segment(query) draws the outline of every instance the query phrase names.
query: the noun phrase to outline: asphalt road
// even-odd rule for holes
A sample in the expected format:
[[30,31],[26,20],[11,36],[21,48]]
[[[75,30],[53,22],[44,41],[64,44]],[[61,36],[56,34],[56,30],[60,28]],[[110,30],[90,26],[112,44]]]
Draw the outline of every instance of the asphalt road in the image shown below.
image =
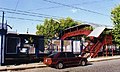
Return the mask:
[[27,69],[25,70],[11,71],[8,72],[120,72],[120,59],[115,59],[117,60],[110,60],[106,61],[94,62],[91,63],[86,66],[80,66],[68,67],[64,69],[57,69],[49,67],[41,68]]

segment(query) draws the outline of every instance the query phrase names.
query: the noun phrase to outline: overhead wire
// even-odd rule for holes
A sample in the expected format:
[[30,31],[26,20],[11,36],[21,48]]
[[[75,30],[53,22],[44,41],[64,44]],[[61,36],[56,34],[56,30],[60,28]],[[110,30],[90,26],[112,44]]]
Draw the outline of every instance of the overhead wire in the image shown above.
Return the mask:
[[[43,20],[38,20],[32,19],[22,18],[16,17],[6,16],[7,18],[14,19],[25,20],[33,21],[44,22]],[[2,17],[1,15],[0,17]]]
[[[36,15],[23,13],[10,11],[5,11],[4,12],[8,13],[17,14],[30,16],[37,17],[47,18],[51,18],[52,17],[48,17]],[[0,10],[2,13],[3,11],[3,10]]]
[[90,10],[78,7],[71,5],[61,3],[48,0],[42,0],[44,1],[55,4],[68,7],[77,9],[88,12],[101,15],[104,16],[110,17],[109,16],[109,15],[104,14]]
[[[35,16],[37,15],[32,15],[23,13],[19,13],[19,11],[21,12],[25,12],[23,11],[18,10],[17,9],[19,2],[19,0],[17,0],[17,2],[15,8],[15,9],[4,8],[0,7],[1,10],[0,11],[3,12],[3,11],[9,13],[16,14],[27,15],[31,16]],[[26,18],[14,17],[13,18],[13,14],[12,16],[6,16],[6,18],[15,19],[23,20],[34,21],[45,22],[42,20],[30,19]],[[42,16],[37,16],[40,17]],[[0,17],[2,17],[1,15]],[[5,11],[6,10],[8,11]],[[26,13],[27,13],[27,12],[26,11]]]
[[17,0],[17,3],[15,7],[15,9],[16,11],[19,3],[19,0]]
[[[18,5],[19,1],[18,1],[16,5],[16,8],[14,9],[12,9],[0,7],[0,9],[7,10],[20,12],[24,12],[22,13],[10,12],[6,11],[9,13],[12,13],[24,15],[34,16],[47,18],[55,18],[53,17],[60,18],[65,18],[63,17],[55,16],[44,14],[34,12],[24,11],[20,10],[16,10],[16,9]],[[65,5],[60,3],[49,1],[51,4],[51,2],[57,4],[64,6],[68,6],[67,7],[70,5]],[[85,11],[89,11],[89,10],[85,10],[80,8],[80,9]],[[38,14],[36,15],[29,15],[31,14]],[[102,15],[104,14],[98,13],[96,14],[100,14]],[[44,15],[42,16],[36,16],[38,15]],[[93,10],[92,13],[96,13],[97,12],[93,12]],[[28,14],[23,14],[25,13],[30,13]],[[46,1],[48,2],[48,0],[43,0]],[[50,17],[45,17],[45,16],[49,16]],[[80,4],[75,4],[78,5]],[[54,8],[55,8],[55,7],[54,6]],[[76,8],[76,7],[75,6],[75,8]],[[78,8],[78,7],[77,6],[77,8]],[[90,12],[91,12],[91,11],[90,11]]]
[[[8,12],[8,13],[15,13],[15,14],[28,15],[28,16],[44,17],[44,18],[54,18],[54,19],[63,18],[65,17],[53,16],[53,15],[41,14],[42,13],[30,12],[31,11],[15,10],[15,9],[3,8],[3,7],[0,7],[0,9],[4,11],[4,10],[7,10],[6,12]],[[77,21],[86,22],[86,21],[76,20],[76,19],[73,19]],[[67,6],[68,7],[69,5],[65,5],[63,4],[63,6]],[[44,0],[44,1],[48,1],[48,0]],[[10,12],[10,11],[13,11],[13,12]],[[96,13],[96,12],[93,12],[93,13]],[[85,11],[87,11],[86,9]],[[60,3],[61,6],[61,3]],[[59,4],[59,3],[58,4]],[[76,8],[76,7],[75,8]],[[83,9],[84,10],[84,9]],[[14,12],[15,11],[15,12]],[[19,12],[19,13],[18,12]],[[98,13],[99,14],[99,13]],[[35,14],[35,15],[34,15]],[[103,14],[102,14],[103,15]],[[88,23],[88,22],[87,22]]]
[[[101,1],[93,1],[80,3],[74,4],[70,4],[74,6],[80,5],[84,5],[88,4],[86,5],[96,3],[103,2],[103,0],[99,0]],[[63,6],[50,6],[52,7],[40,8],[34,9],[30,9],[27,11],[39,10],[51,9],[65,7]]]
[[[15,12],[16,11],[19,3],[19,0],[17,0],[15,8]],[[11,14],[12,18],[14,15],[15,14]],[[8,17],[7,16],[7,18],[8,18]],[[14,24],[13,25],[14,27]]]
[[[9,13],[17,14],[30,16],[36,17],[40,17],[49,18],[57,19],[59,18],[49,17],[41,16],[29,14],[30,13],[27,14],[23,12],[24,13],[18,12],[14,12],[13,10],[11,11],[7,10],[9,11],[5,11],[0,9],[1,12],[4,12],[2,11]],[[22,18],[14,17],[8,16],[10,17],[5,16],[8,18],[14,19],[25,20],[34,21],[45,22],[42,20],[38,20],[30,19]],[[83,23],[88,23],[90,22],[84,21],[73,19],[73,20],[82,22]],[[65,17],[60,17],[63,18]],[[90,23],[92,23],[91,21]],[[1,17],[1,16],[0,15],[0,17]]]
[[11,9],[7,8],[0,7],[0,9],[5,10],[7,10],[19,12],[32,14],[41,15],[46,16],[57,17],[61,18],[58,16],[56,16],[44,14],[33,12],[26,11],[20,10]]

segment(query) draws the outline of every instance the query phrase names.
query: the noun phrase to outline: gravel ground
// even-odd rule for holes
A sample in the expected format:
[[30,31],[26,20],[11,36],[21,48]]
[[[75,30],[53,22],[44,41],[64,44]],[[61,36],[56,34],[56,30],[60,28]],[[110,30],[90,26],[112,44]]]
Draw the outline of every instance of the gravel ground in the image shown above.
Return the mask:
[[12,71],[6,71],[9,72],[120,72],[120,59],[115,59],[117,60],[112,60],[97,62],[91,62],[93,63],[86,65],[88,66],[79,66],[75,67],[77,66],[72,67],[68,67],[64,69],[57,69],[49,67],[41,68],[28,69],[24,70]]

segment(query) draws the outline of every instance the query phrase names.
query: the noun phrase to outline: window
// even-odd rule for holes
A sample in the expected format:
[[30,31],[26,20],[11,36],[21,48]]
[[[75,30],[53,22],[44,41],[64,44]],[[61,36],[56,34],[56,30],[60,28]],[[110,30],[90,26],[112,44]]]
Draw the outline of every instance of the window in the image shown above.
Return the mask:
[[6,49],[6,53],[9,54],[9,53],[12,54],[16,54],[17,52],[17,45],[19,45],[19,38],[17,37],[7,37],[7,42],[6,46],[7,44]]
[[66,57],[65,54],[66,53],[60,53],[59,57],[62,58],[62,57]]
[[67,53],[67,57],[74,57],[76,56],[72,53]]
[[53,58],[54,58],[54,56],[58,54],[57,52],[53,52],[53,53],[48,56],[48,57]]

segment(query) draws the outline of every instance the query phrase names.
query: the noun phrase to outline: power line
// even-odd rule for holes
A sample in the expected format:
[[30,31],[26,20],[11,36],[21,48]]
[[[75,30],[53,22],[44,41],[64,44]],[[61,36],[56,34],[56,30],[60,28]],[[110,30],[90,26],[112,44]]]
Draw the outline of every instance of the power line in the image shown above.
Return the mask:
[[0,9],[5,10],[13,11],[25,13],[38,15],[47,16],[59,18],[60,18],[62,17],[50,15],[44,14],[33,12],[25,11],[12,9],[0,7]]
[[[23,20],[26,21],[24,20],[33,21],[44,22],[43,20],[30,19],[24,18],[15,17],[5,16],[6,18],[15,19]],[[86,21],[76,20],[74,21],[79,21],[83,23],[90,23],[97,24],[95,23]],[[1,15],[0,17],[2,17]],[[74,19],[73,18],[73,20],[74,20]]]
[[55,4],[68,7],[77,9],[81,10],[92,13],[101,15],[106,16],[110,16],[105,14],[104,14],[90,10],[78,7],[70,5],[65,4],[52,1],[46,0],[42,0],[44,1]]
[[[99,0],[101,1],[94,1],[88,2],[84,2],[80,4],[79,3],[75,4],[70,4],[74,6],[80,5],[84,5],[88,4],[86,5],[96,3],[103,2],[103,0]],[[33,9],[29,9],[28,11],[36,10],[40,10],[43,9],[41,10],[47,9],[51,9],[65,7],[63,6],[50,6],[52,7],[41,8]]]
[[[10,11],[4,11],[4,12],[15,14],[25,15],[30,16],[37,17],[48,18],[52,18],[50,17],[41,16],[30,14],[22,13]],[[2,13],[3,11],[3,10],[0,10]]]
[[[43,15],[45,14],[41,14],[32,12],[27,11],[17,10],[17,12],[14,12],[16,10],[7,8],[0,7],[1,11],[8,10],[5,12],[12,13],[19,14],[23,15],[34,16],[38,17],[51,18],[57,19],[60,18],[65,18],[63,17],[55,16],[55,17],[51,15],[46,15],[45,13],[46,17]],[[74,19],[74,20],[84,22],[82,23],[86,22],[85,23],[87,22],[88,23],[90,22],[78,20]],[[18,12],[19,12],[20,13],[18,13]],[[36,15],[33,15],[34,14]],[[39,15],[40,15],[41,16],[39,16]],[[55,18],[56,17],[58,18]],[[12,12],[11,12],[11,11],[12,11]]]
[[[43,20],[39,20],[31,19],[24,18],[14,17],[6,16],[7,18],[14,19],[25,20],[33,21],[44,22]],[[2,17],[1,15],[0,17]]]
[[[31,19],[22,18],[14,17],[6,16],[6,18],[16,19],[23,20],[36,21],[41,22],[45,22],[43,20],[39,20]],[[14,12],[8,11],[4,11],[8,13],[13,13],[18,14],[31,16],[35,16],[36,15],[32,15],[21,13]],[[82,22],[83,23],[93,23],[91,22],[83,21],[74,19],[73,20]],[[40,17],[42,16],[38,16],[36,17]],[[0,11],[3,12],[1,9]],[[0,17],[1,17],[1,16],[0,15]],[[55,18],[54,17],[54,19],[55,19]]]
[[[19,0],[17,0],[16,7],[15,5],[15,10],[16,12],[19,2]],[[12,18],[14,16],[12,13]],[[13,25],[14,25],[14,24],[13,23]]]
[[17,0],[17,3],[15,9],[16,11],[19,3],[19,0]]
[[[15,14],[28,15],[28,16],[37,16],[37,17],[44,17],[45,18],[45,16],[44,15],[48,16],[48,17],[46,17],[47,18],[49,17],[50,18],[58,19],[58,18],[64,18],[64,17],[55,16],[55,17],[58,17],[58,18],[54,18],[52,15],[40,14],[39,13],[29,12],[29,11],[22,11],[22,10],[17,10],[17,12],[16,13],[14,9],[9,9],[9,8],[2,8],[2,7],[0,7],[1,10],[0,11],[9,10],[4,12],[7,12],[7,13],[15,13]],[[17,18],[17,17],[7,17],[7,18],[12,18],[12,19],[20,19],[20,20],[40,21],[43,22],[43,21],[40,20],[26,19],[25,18]],[[89,23],[89,22],[86,21],[76,20],[76,19],[72,19],[76,21],[79,21],[84,23]],[[35,15],[32,15],[32,14],[35,14]],[[38,15],[41,15],[41,16],[38,16]],[[51,16],[51,17],[49,17],[49,16]],[[90,23],[92,23],[91,21]],[[11,11],[13,11],[11,12]],[[43,15],[43,16],[42,16]]]
[[37,10],[46,9],[48,9],[59,8],[63,7],[65,6],[53,6],[49,7],[43,8],[31,9],[27,11]]

